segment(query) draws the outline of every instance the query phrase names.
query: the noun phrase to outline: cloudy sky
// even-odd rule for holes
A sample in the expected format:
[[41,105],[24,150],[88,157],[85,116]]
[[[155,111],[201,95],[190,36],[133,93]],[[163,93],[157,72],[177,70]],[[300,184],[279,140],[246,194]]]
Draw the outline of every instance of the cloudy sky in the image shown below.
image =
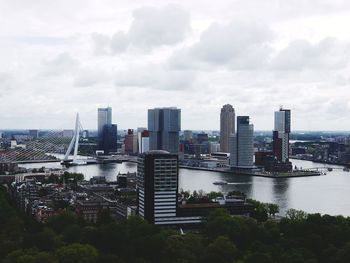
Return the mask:
[[97,108],[109,105],[113,108],[113,121],[121,128],[133,128],[147,125],[147,109],[158,106],[176,106],[182,109],[182,129],[219,129],[219,110],[224,103],[233,104],[238,115],[250,115],[256,130],[271,130],[273,126],[273,112],[281,106],[292,109],[294,130],[350,130],[350,0],[192,0],[168,2],[164,0],[62,0],[58,1],[36,0],[0,0],[0,129],[11,128],[72,128],[76,112],[80,113],[84,128],[97,129]]

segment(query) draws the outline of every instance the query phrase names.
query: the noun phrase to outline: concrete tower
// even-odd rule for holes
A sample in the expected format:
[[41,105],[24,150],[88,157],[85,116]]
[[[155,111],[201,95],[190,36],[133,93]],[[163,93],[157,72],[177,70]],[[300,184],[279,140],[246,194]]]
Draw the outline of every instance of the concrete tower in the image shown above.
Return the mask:
[[229,152],[229,139],[231,134],[235,133],[235,111],[231,104],[227,104],[222,107],[220,117],[220,151],[223,152]]

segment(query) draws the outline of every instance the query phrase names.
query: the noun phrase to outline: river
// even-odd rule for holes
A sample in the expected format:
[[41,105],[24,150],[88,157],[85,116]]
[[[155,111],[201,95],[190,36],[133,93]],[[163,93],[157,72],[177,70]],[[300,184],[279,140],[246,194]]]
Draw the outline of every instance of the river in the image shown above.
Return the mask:
[[[179,188],[190,191],[203,189],[205,192],[218,191],[226,192],[237,190],[246,193],[249,198],[264,202],[275,203],[279,205],[281,214],[284,214],[288,209],[293,208],[303,210],[310,213],[315,213],[350,216],[350,172],[345,172],[341,169],[336,169],[326,175],[313,177],[289,178],[271,178],[255,177],[240,175],[233,175],[216,172],[211,172],[194,170],[180,169],[179,174]],[[134,163],[112,163],[101,165],[102,164],[79,166],[75,166],[68,168],[68,172],[76,172],[83,173],[86,179],[96,176],[104,175],[109,180],[115,180],[118,173],[135,172],[138,166]],[[325,167],[342,168],[342,166],[328,165],[299,160],[293,160],[293,165],[304,168],[321,167]],[[44,166],[48,168],[61,167],[59,163],[39,163],[34,164],[25,164],[24,167],[31,168]],[[226,181],[230,184],[224,185],[214,185],[213,181]]]

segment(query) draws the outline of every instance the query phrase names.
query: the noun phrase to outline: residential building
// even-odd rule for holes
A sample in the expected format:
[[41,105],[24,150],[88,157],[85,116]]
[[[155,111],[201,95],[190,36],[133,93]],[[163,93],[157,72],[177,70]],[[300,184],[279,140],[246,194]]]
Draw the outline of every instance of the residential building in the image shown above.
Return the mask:
[[273,135],[273,149],[275,156],[279,162],[289,162],[289,138],[291,130],[291,110],[281,108],[280,110],[275,112],[275,119]]
[[159,150],[155,150],[139,155],[137,170],[137,196],[138,214],[150,223],[157,225],[175,225],[179,226],[188,225],[192,225],[201,223],[204,217],[208,215],[213,209],[223,208],[228,210],[231,214],[244,215],[248,215],[253,211],[253,207],[240,198],[227,197],[223,200],[214,201],[210,200],[205,202],[200,201],[194,203],[186,204],[186,200],[178,199],[178,155]]
[[139,214],[149,222],[155,224],[161,224],[167,218],[176,217],[178,185],[178,156],[165,151],[155,150],[143,154],[138,158],[137,177],[138,200]]

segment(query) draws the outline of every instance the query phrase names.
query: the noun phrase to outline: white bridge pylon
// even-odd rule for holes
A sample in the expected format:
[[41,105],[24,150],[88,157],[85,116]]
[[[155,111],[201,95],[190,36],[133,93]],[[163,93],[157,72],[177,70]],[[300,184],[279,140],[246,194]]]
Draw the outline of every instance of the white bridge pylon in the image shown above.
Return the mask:
[[74,134],[72,139],[70,143],[66,153],[63,159],[63,161],[68,161],[68,159],[74,145],[73,165],[74,164],[78,164],[78,161],[77,156],[79,143],[80,133],[82,131],[82,127],[79,118],[79,113],[77,113],[76,118]]

